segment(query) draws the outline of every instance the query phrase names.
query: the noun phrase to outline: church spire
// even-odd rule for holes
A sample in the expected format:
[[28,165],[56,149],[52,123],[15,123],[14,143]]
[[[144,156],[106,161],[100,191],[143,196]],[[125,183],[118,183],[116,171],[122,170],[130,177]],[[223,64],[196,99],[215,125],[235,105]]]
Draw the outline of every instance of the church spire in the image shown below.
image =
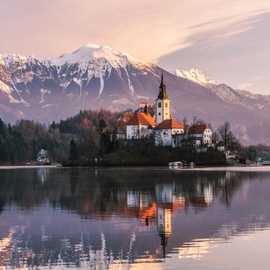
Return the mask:
[[163,72],[162,72],[160,85],[159,90],[158,100],[159,99],[168,99],[168,97],[166,89],[166,85],[164,83],[164,79]]
[[164,85],[164,78],[163,71],[161,75],[161,80],[160,87],[161,89]]
[[167,94],[165,82],[164,84],[164,77],[162,72],[161,76],[161,80],[160,84],[158,97],[156,100],[155,106],[156,112],[155,110],[156,123],[159,124],[165,120],[169,119],[171,118],[170,113],[170,100]]

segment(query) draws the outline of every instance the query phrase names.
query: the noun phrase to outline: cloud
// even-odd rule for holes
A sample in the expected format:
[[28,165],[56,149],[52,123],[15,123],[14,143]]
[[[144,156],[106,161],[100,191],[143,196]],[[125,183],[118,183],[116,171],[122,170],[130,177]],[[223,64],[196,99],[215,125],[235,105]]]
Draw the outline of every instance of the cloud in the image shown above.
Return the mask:
[[242,89],[247,90],[253,89],[251,88],[254,87],[254,84],[251,82],[243,82],[239,84],[237,88],[241,90],[244,90]]
[[[268,56],[269,46],[265,52],[265,45],[268,41],[268,36],[255,28],[259,26],[268,32],[269,22],[263,14],[270,9],[270,4],[269,0],[256,1],[252,0],[205,0],[201,1],[195,0],[138,0],[134,1],[118,0],[101,0],[97,1],[81,0],[0,0],[0,31],[1,35],[0,52],[13,52],[28,55],[42,55],[53,56],[72,51],[84,44],[93,43],[108,45],[147,61],[158,61],[170,68],[185,66],[190,67],[198,56],[197,66],[204,60],[203,69],[209,71],[220,71],[213,74],[221,77],[216,79],[225,79],[232,75],[228,70],[227,64],[233,65],[241,60],[243,64],[247,64],[250,51],[247,47],[254,47],[261,58]],[[251,36],[247,37],[246,33],[255,35],[259,44],[263,49],[264,56],[261,56],[262,52],[260,46],[254,46]],[[239,85],[239,80],[233,79],[229,81]],[[236,58],[229,63],[226,59],[232,57]],[[234,78],[239,71],[234,68],[229,68],[235,71]],[[267,64],[261,60],[260,66]],[[258,30],[260,35],[256,34],[254,30]],[[241,81],[248,81],[245,79],[241,78]],[[205,54],[206,58],[200,55]]]
[[97,43],[106,44],[129,53],[146,60],[152,60],[176,50],[191,45],[189,41],[192,36],[211,30],[220,30],[234,22],[240,21],[255,12],[259,12],[270,7],[269,0],[260,0],[258,4],[252,0],[206,0],[202,1],[194,0],[173,0],[169,1],[157,0],[139,0],[135,1],[113,0],[101,0],[97,1],[81,0],[76,1],[72,0],[1,0],[0,5],[0,29],[1,37],[0,52],[10,51],[19,52],[26,54],[35,54],[56,55],[64,52],[71,51],[85,43]]
[[173,52],[163,56],[158,60],[162,66],[173,70],[177,68],[184,69],[188,69],[195,66],[206,71],[212,77],[218,81],[227,83],[236,88],[244,82],[252,82],[252,87],[250,84],[248,89],[260,93],[269,94],[270,80],[268,74],[268,60],[270,56],[270,41],[267,37],[267,33],[270,25],[270,12],[263,12],[249,17],[240,21],[233,22],[220,28],[213,28],[213,30],[197,33],[190,37],[187,41],[191,45],[183,49],[176,50]]

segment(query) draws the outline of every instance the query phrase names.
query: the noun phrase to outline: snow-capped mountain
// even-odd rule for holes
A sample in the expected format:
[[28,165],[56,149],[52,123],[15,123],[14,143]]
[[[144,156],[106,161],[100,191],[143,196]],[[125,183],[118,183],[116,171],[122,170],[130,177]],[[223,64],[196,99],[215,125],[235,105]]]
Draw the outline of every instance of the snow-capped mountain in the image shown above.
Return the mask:
[[186,70],[176,69],[175,73],[176,75],[177,76],[185,79],[190,80],[201,85],[206,86],[210,84],[215,84],[217,83],[213,80],[210,80],[208,76],[204,72],[199,69],[195,68],[191,68],[190,70]]
[[93,78],[99,78],[100,82],[100,86],[98,94],[98,98],[102,95],[104,88],[104,79],[111,76],[112,72],[115,70],[119,70],[123,71],[128,81],[128,89],[130,90],[130,94],[134,96],[134,88],[130,76],[133,75],[129,73],[129,68],[132,67],[139,69],[151,69],[151,66],[143,63],[133,57],[115,50],[107,46],[102,46],[90,44],[80,48],[72,53],[63,55],[50,61],[50,64],[56,66],[61,74],[62,71],[62,76],[65,76],[65,68],[75,66],[78,76],[74,79],[71,80],[78,84],[82,89],[83,84],[88,84]]
[[210,79],[208,75],[204,72],[199,69],[193,68],[189,70],[185,70],[177,69],[175,72],[176,76],[192,81],[208,88],[217,96],[225,102],[231,104],[236,104],[244,106],[248,108],[256,107],[260,110],[264,108],[264,106],[269,104],[270,100],[270,96],[255,94],[248,91],[235,89],[223,83],[219,83],[214,80]]
[[218,84],[211,80],[202,72],[198,70],[184,71],[178,70],[175,75],[154,64],[146,63],[126,54],[105,46],[94,45],[88,44],[71,53],[68,53],[56,58],[46,58],[28,57],[17,55],[0,55],[0,117],[7,121],[15,121],[22,118],[31,119],[46,122],[57,121],[77,113],[81,110],[88,109],[98,109],[103,108],[113,110],[121,110],[137,107],[140,100],[147,100],[152,103],[157,96],[161,73],[163,72],[175,115],[180,119],[186,117],[191,119],[195,116],[212,123],[215,127],[227,121],[231,122],[237,135],[245,142],[270,142],[270,138],[265,135],[270,132],[270,100],[269,96],[254,95],[246,91],[235,90],[224,84]]
[[[151,77],[158,76],[154,71],[152,65],[144,63],[128,55],[115,50],[109,47],[88,44],[71,53],[63,55],[57,58],[45,59],[15,55],[0,55],[0,91],[3,101],[1,105],[1,112],[10,110],[6,107],[14,106],[12,111],[16,114],[13,118],[17,119],[16,115],[43,120],[50,119],[49,114],[54,110],[54,116],[58,119],[65,117],[82,109],[104,107],[112,109],[119,109],[134,106],[137,102],[138,98],[143,97],[144,92],[142,88],[141,82],[143,78],[150,75]],[[63,105],[61,112],[58,107]]]

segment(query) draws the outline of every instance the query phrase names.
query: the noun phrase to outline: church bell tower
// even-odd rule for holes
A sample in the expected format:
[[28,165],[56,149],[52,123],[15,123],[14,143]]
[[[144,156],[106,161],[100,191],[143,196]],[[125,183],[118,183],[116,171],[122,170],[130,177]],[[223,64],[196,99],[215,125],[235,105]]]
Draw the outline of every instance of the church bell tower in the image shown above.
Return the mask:
[[170,108],[170,100],[167,94],[166,89],[166,85],[164,84],[163,73],[162,73],[160,86],[159,89],[159,94],[157,99],[156,100],[155,108],[156,124],[159,124],[165,120],[170,119],[171,119]]

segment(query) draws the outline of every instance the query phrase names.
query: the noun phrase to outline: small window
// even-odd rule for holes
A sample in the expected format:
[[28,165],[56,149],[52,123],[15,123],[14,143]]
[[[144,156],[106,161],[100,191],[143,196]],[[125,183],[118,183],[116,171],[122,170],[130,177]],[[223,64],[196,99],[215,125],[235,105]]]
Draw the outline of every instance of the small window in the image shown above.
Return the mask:
[[158,115],[160,116],[161,114],[159,111]]
[[161,105],[162,105],[160,101],[158,104],[159,109],[160,107],[161,109]]
[[165,108],[168,108],[168,104],[169,103],[165,102]]

